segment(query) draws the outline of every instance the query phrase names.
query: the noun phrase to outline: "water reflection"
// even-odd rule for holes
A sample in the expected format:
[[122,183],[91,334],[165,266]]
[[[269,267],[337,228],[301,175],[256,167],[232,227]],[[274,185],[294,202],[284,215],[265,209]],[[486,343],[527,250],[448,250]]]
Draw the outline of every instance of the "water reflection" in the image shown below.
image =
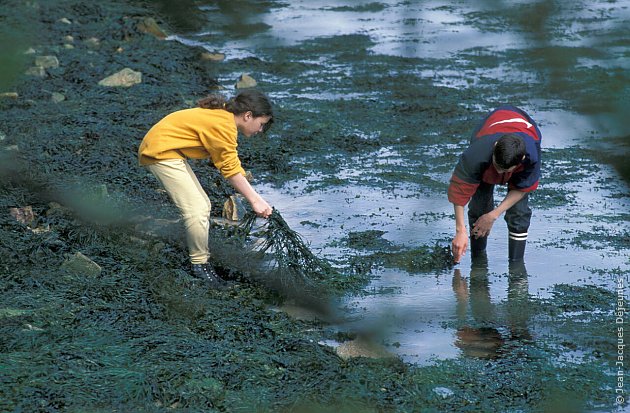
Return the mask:
[[[528,328],[529,310],[528,276],[524,262],[510,263],[508,276],[507,309],[507,329],[501,327],[497,308],[491,301],[487,256],[484,254],[472,260],[469,278],[463,277],[459,268],[454,270],[452,285],[456,300],[456,313],[459,325],[456,332],[455,346],[459,348],[464,356],[485,359],[493,359],[499,357],[503,352],[508,342],[527,340],[531,340],[532,336]],[[499,330],[508,330],[503,332]]]

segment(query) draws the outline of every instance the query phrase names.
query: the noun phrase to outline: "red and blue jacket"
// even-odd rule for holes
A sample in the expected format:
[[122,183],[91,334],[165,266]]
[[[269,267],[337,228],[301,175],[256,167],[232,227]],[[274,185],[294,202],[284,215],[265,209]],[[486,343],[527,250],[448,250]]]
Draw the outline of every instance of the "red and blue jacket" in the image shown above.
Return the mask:
[[[532,192],[537,188],[540,177],[541,151],[541,142],[542,136],[538,127],[531,117],[521,109],[510,105],[504,105],[489,113],[473,132],[469,146],[462,154],[451,178],[448,190],[448,200],[453,204],[463,206],[467,204],[482,182],[490,184],[508,184],[509,189],[513,189],[525,192]],[[514,171],[506,173],[499,173],[494,166],[492,159],[495,142],[506,133],[523,137],[526,149],[526,154],[524,159]]]

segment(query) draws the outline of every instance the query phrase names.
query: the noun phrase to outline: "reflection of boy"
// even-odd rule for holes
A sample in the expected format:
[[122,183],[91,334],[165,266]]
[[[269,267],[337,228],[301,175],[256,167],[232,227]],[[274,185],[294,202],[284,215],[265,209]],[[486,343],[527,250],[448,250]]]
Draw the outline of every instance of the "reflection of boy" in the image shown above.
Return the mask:
[[[473,132],[469,146],[462,154],[451,178],[448,190],[448,200],[455,205],[456,234],[452,243],[454,260],[457,264],[468,248],[468,240],[470,234],[471,250],[473,255],[485,250],[488,236],[495,220],[504,212],[509,232],[509,260],[523,260],[525,247],[531,215],[531,210],[528,205],[528,193],[537,188],[540,176],[541,142],[542,136],[537,126],[528,114],[515,106],[506,105],[498,108],[487,115]],[[494,208],[493,190],[495,184],[508,184],[508,194],[498,206]],[[464,206],[470,202],[468,215],[471,231],[469,235],[464,218]]]
[[[523,341],[532,340],[532,336],[529,331],[528,322],[530,315],[527,271],[525,267],[524,261],[513,261],[509,264],[507,300],[507,317],[509,336],[502,335],[496,327],[499,319],[495,316],[494,306],[491,302],[488,274],[487,260],[483,257],[472,262],[469,280],[462,276],[459,268],[455,268],[452,283],[457,305],[456,310],[458,319],[460,323],[456,332],[455,346],[462,350],[463,355],[476,358],[491,359],[498,357],[506,340],[516,340]],[[468,319],[469,309],[473,320]],[[469,325],[472,320],[474,325]]]
[[[470,279],[470,287],[458,268],[454,269],[453,286],[457,302],[458,318],[461,324],[456,331],[455,346],[461,349],[463,354],[468,357],[487,359],[497,358],[499,349],[505,343],[499,331],[493,326],[495,322],[494,311],[490,296],[487,266],[482,265],[471,268]],[[467,317],[469,307],[475,326],[469,325]]]

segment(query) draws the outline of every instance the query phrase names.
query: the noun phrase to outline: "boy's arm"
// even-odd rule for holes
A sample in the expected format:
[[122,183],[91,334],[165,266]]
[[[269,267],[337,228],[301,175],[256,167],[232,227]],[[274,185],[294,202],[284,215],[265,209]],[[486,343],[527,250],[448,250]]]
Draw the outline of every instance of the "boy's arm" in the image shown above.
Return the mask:
[[460,263],[461,257],[465,254],[468,244],[468,234],[467,229],[465,224],[464,211],[464,206],[454,204],[454,208],[456,225],[456,233],[454,238],[452,242],[452,251],[455,263]]

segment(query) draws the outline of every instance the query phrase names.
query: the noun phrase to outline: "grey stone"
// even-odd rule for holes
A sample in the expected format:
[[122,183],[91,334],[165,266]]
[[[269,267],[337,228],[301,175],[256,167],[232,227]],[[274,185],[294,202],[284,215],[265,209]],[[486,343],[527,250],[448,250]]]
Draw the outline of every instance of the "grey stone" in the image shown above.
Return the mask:
[[129,68],[125,68],[120,71],[116,73],[105,78],[98,82],[99,85],[109,87],[129,87],[142,82],[142,73],[134,71]]
[[51,98],[54,103],[59,103],[65,100],[67,98],[62,94],[57,92],[53,92]]
[[84,275],[90,277],[95,277],[101,274],[101,267],[96,263],[81,253],[77,252],[66,260],[62,265],[61,268],[72,274],[79,275]]
[[43,68],[39,66],[33,66],[26,70],[25,74],[32,76],[43,77],[45,77],[47,74],[44,68]]
[[148,17],[142,20],[137,26],[138,30],[142,32],[150,34],[160,39],[166,39],[167,35],[153,18]]
[[40,67],[44,69],[52,68],[56,68],[59,67],[59,62],[56,56],[37,56],[35,59],[35,66]]
[[231,196],[226,200],[224,204],[222,216],[227,219],[233,221],[237,221],[241,220],[247,211],[245,205],[245,201],[241,195],[236,194]]

